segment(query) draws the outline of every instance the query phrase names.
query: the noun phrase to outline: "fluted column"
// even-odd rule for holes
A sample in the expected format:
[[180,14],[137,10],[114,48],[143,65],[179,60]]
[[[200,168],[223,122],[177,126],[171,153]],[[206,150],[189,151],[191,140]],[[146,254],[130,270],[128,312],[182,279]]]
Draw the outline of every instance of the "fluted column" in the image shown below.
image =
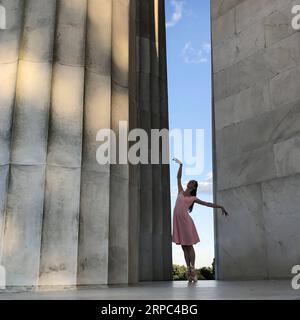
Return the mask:
[[[8,1],[0,0],[8,12],[8,29],[0,32],[0,237],[3,251],[0,247],[0,262],[6,269],[8,286],[63,286],[135,283],[142,280],[166,280],[171,275],[170,244],[168,234],[170,221],[168,165],[151,164],[151,129],[169,128],[165,114],[167,110],[164,49],[165,45],[164,26],[159,27],[164,15],[163,1],[153,0],[14,0]],[[128,130],[143,128],[148,132],[148,163],[134,164],[127,162],[127,151],[136,141],[127,141]],[[116,136],[116,164],[110,163],[98,164],[97,154],[99,147],[107,140],[101,138],[100,129],[110,129]],[[120,121],[126,126],[120,129]]]
[[[171,279],[172,273],[171,232],[170,194],[169,190],[169,164],[161,165],[161,154],[162,152],[161,147],[159,153],[160,157],[159,164],[141,165],[140,181],[141,185],[140,224],[140,280],[160,280]],[[138,73],[139,79],[139,103],[141,121],[140,126],[148,132],[149,139],[151,137],[151,129],[169,129],[167,113],[168,112],[167,103],[166,58],[166,47],[164,9],[164,1],[154,0],[140,2],[140,18],[137,25],[139,26],[138,41],[138,51],[140,56]],[[151,145],[149,140],[149,162],[151,158]]]
[[109,164],[103,165],[99,165],[96,160],[97,147],[102,143],[96,141],[97,132],[101,129],[111,128],[111,55],[112,51],[111,47],[112,41],[112,0],[88,0],[87,21],[86,58],[85,92],[84,109],[83,138],[80,207],[79,243],[78,262],[78,284],[105,284],[108,282],[109,236],[110,192],[110,168]]
[[[122,132],[119,131],[119,122],[122,121],[128,122],[129,118],[129,92],[128,88],[129,64],[129,0],[113,0],[112,13],[112,90],[111,113],[111,128],[115,133],[117,137],[117,145],[116,154],[118,162],[122,161],[124,164],[112,164],[110,170],[110,204],[109,227],[109,259],[108,266],[109,270],[108,281],[110,284],[117,283],[128,283],[129,271],[129,168],[126,158],[122,160],[119,152],[121,146],[127,151],[127,132],[121,128]],[[119,137],[120,132],[122,136]]]
[[[129,241],[129,277],[128,279],[129,283],[137,283],[139,280],[139,262],[140,256],[139,245],[140,223],[140,164],[133,164],[129,163]],[[129,30],[130,37],[129,38],[129,131],[140,128],[140,116],[138,100],[140,86],[138,69],[139,53],[137,49],[137,34],[139,26],[138,24],[140,11],[139,10],[139,0],[130,1],[129,13],[130,17]],[[128,141],[128,147],[130,148],[135,142]]]
[[[137,37],[137,42],[139,53],[139,67],[138,71],[139,75],[139,92],[138,101],[140,117],[140,127],[146,131],[149,137],[151,137],[151,127],[150,76],[150,68],[151,64],[150,53],[150,20],[149,9],[150,11],[151,0],[147,0],[143,1],[140,1]],[[140,274],[140,281],[153,280],[153,253],[152,238],[153,228],[152,224],[153,218],[152,181],[152,165],[150,164],[141,164],[140,173],[140,241],[140,262],[139,266]],[[148,158],[150,163],[151,157],[151,149],[150,142],[148,142]]]
[[[160,174],[162,191],[162,245],[163,267],[163,280],[172,280],[172,240],[171,217],[171,205],[170,182],[170,175],[169,164],[162,164],[161,167],[161,176]],[[164,0],[154,0],[157,2],[158,10],[158,15],[157,26],[158,30],[159,66],[159,81],[160,95],[159,99],[160,103],[160,129],[169,129],[168,93],[167,70],[166,33],[165,8],[165,4]],[[168,154],[169,150],[165,153]]]
[[[160,130],[160,92],[159,69],[159,42],[158,26],[159,12],[158,1],[154,0],[151,3],[149,14],[150,20],[150,73],[151,117],[151,128]],[[153,186],[152,190],[153,206],[153,229],[152,233],[153,257],[153,280],[163,280],[163,273],[162,236],[163,218],[162,195],[161,172],[161,161],[159,156],[159,163],[155,164],[152,164],[152,178]],[[161,157],[161,149],[157,152]]]
[[44,207],[39,285],[77,285],[77,264],[78,242],[81,168],[84,79],[85,51],[85,25],[87,0],[59,0],[57,7],[55,45],[53,69],[51,103],[49,127],[46,178],[46,185]]
[[6,15],[9,19],[6,24],[6,29],[0,31],[0,82],[1,86],[0,93],[0,266],[2,263],[2,257],[3,235],[5,223],[5,213],[7,194],[8,180],[10,157],[11,131],[12,126],[13,110],[15,98],[16,83],[18,64],[19,54],[20,36],[23,24],[23,0],[1,0],[0,3],[5,9]]
[[18,72],[16,99],[13,122],[11,150],[11,165],[7,203],[5,231],[4,238],[4,248],[3,263],[6,269],[8,285],[36,285],[38,280],[41,239],[41,232],[44,198],[45,168],[47,149],[48,120],[52,71],[53,40],[55,23],[56,1],[52,0],[29,0],[25,2],[24,23]]

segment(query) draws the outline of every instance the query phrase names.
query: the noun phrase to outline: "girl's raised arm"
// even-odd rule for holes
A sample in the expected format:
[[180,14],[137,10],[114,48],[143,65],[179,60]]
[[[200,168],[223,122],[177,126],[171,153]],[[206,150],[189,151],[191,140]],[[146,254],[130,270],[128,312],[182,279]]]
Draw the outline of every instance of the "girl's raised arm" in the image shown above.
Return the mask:
[[181,182],[182,172],[182,162],[179,160],[175,158],[173,160],[180,165],[178,170],[177,177],[178,193],[179,193],[184,190],[183,189]]

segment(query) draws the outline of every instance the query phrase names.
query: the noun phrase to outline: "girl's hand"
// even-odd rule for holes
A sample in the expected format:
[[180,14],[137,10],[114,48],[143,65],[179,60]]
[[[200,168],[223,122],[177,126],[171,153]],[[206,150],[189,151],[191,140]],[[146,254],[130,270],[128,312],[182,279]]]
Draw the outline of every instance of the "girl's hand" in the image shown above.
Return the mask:
[[222,213],[222,215],[229,216],[228,212],[226,211],[224,207],[221,207]]
[[174,161],[179,164],[182,164],[182,162],[176,158],[173,158],[173,162]]

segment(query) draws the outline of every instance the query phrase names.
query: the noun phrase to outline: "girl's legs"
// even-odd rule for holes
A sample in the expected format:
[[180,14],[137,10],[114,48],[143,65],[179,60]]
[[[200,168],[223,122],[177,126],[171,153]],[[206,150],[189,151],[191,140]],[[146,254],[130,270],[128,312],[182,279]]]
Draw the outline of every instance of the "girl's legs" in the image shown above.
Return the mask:
[[187,246],[183,245],[182,244],[182,248],[184,252],[185,261],[186,261],[187,268],[189,268],[190,264],[190,259],[188,250]]
[[192,244],[191,246],[189,246],[187,250],[188,252],[189,257],[191,266],[191,276],[193,281],[197,281],[197,275],[195,269],[195,252]]
[[195,252],[193,246],[193,245],[187,247],[189,248],[187,249],[190,263],[193,268],[195,265]]
[[184,252],[185,262],[186,260],[187,270],[186,275],[189,282],[193,281],[191,279],[191,278],[190,259],[189,255],[188,246],[184,245],[182,245],[182,248]]

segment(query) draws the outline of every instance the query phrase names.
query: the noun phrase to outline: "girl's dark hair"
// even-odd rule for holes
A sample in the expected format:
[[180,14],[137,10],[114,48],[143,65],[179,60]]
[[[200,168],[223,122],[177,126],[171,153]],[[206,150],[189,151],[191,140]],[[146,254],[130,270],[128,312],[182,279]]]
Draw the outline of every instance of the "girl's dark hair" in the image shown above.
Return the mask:
[[[197,194],[198,182],[194,180],[193,181],[195,184],[195,189],[192,190],[190,194],[192,196],[196,196]],[[189,208],[189,212],[191,212],[193,210],[194,202],[193,202],[191,206]]]

